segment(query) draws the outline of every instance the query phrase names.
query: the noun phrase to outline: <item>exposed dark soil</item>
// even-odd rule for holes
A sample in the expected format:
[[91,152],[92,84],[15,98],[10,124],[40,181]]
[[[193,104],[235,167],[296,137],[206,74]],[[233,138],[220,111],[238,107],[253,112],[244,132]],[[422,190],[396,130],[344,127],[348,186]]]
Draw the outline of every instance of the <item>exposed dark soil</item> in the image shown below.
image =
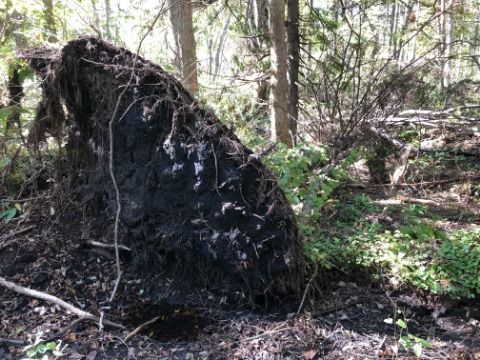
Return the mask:
[[[81,225],[85,231],[76,234],[82,238],[117,238],[119,243],[131,248],[131,263],[150,280],[150,286],[143,291],[160,292],[175,288],[178,292],[184,288],[201,290],[207,288],[213,293],[240,298],[253,303],[263,294],[281,295],[291,292],[299,292],[303,283],[304,265],[294,214],[274,176],[253,153],[240,142],[230,129],[220,123],[213,113],[202,108],[183,87],[180,83],[160,67],[126,50],[94,37],[81,37],[67,43],[61,50],[39,48],[29,55],[29,63],[41,80],[42,96],[35,120],[30,128],[30,143],[39,150],[46,136],[51,135],[66,143],[64,161],[57,161],[57,176],[56,208],[67,207],[62,222]],[[165,278],[171,279],[171,283],[164,283]]]

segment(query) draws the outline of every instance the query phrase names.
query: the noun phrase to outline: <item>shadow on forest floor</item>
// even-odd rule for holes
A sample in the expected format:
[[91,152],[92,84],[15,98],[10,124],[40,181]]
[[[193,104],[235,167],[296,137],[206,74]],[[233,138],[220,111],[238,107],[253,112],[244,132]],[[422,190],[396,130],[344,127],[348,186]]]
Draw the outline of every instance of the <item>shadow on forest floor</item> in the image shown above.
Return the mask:
[[[66,359],[324,359],[416,358],[411,350],[407,352],[399,343],[400,337],[408,333],[431,342],[433,349],[423,348],[422,358],[435,359],[480,359],[480,341],[478,323],[474,319],[480,319],[480,305],[475,301],[459,303],[435,321],[431,316],[435,306],[412,293],[388,292],[361,271],[347,275],[335,270],[322,272],[315,296],[306,299],[305,306],[309,311],[296,315],[299,304],[287,299],[268,310],[236,308],[211,294],[177,294],[185,303],[185,296],[191,296],[192,307],[151,305],[150,299],[143,296],[142,280],[126,274],[117,299],[113,304],[108,302],[112,284],[115,280],[115,263],[109,250],[79,244],[81,229],[70,228],[68,232],[58,230],[57,226],[38,214],[32,214],[28,219],[11,222],[2,229],[2,241],[0,247],[0,275],[8,277],[17,283],[52,294],[81,308],[96,313],[103,311],[106,318],[125,324],[130,331],[140,324],[157,317],[157,321],[127,341],[123,341],[128,331],[106,329],[101,332],[95,323],[79,322],[59,339],[52,340],[59,348]],[[21,350],[40,334],[44,340],[75,321],[75,317],[50,303],[22,296],[2,288],[0,292],[1,297],[0,358],[17,359],[25,355]],[[385,322],[388,318],[405,319],[407,330]],[[436,209],[435,211],[453,215],[450,211]]]

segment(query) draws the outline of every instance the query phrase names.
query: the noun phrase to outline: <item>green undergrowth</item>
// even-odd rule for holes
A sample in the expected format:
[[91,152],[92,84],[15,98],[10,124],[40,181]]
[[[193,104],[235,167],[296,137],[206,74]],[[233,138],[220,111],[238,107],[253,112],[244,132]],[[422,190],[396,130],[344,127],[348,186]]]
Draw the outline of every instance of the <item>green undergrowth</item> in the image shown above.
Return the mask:
[[390,284],[396,288],[413,287],[435,294],[459,299],[472,298],[480,294],[480,229],[447,232],[434,224],[438,218],[430,215],[423,205],[403,205],[399,207],[386,208],[378,206],[367,195],[349,193],[346,186],[341,186],[350,180],[346,169],[357,158],[355,153],[334,167],[327,166],[328,148],[303,144],[294,149],[282,148],[270,156],[268,160],[270,166],[274,169],[287,196],[297,213],[301,233],[304,243],[305,255],[310,265],[318,264],[327,269],[334,267],[347,272],[357,271],[359,267],[365,270],[379,280]]

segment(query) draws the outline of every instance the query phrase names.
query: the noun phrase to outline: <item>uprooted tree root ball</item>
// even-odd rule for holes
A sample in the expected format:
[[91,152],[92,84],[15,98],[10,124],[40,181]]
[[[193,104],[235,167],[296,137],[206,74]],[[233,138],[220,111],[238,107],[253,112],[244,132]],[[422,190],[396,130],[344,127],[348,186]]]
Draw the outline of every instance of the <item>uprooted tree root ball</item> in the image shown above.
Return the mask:
[[263,294],[279,295],[289,292],[298,292],[303,283],[303,257],[294,215],[273,175],[252,152],[240,143],[236,136],[209,111],[201,109],[180,83],[158,66],[126,50],[93,37],[82,37],[69,42],[62,50],[38,49],[29,55],[30,64],[42,81],[43,97],[30,133],[31,143],[39,145],[47,133],[57,138],[66,137],[67,171],[62,185],[65,194],[76,189],[79,218],[86,215],[88,228],[95,237],[111,239],[117,206],[115,189],[109,173],[109,156],[110,138],[108,128],[121,94],[117,115],[113,119],[113,170],[120,196],[121,206],[119,239],[132,249],[132,261],[150,280],[150,285],[160,286],[160,279],[170,279],[172,289],[207,289],[215,294],[244,296],[251,299]]

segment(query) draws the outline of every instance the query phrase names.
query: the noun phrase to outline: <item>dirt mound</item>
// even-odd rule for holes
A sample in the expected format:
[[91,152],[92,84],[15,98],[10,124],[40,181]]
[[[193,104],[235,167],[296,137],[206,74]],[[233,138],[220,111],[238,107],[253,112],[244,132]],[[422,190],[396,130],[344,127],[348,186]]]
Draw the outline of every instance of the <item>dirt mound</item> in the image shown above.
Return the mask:
[[[39,48],[30,56],[30,64],[42,81],[43,97],[30,136],[32,143],[39,145],[47,132],[57,138],[66,137],[66,164],[63,168],[63,193],[77,191],[76,206],[84,211],[90,231],[96,237],[112,238],[114,220],[117,209],[116,190],[110,174],[110,164],[118,187],[121,205],[119,238],[121,243],[132,248],[132,262],[146,273],[173,279],[173,285],[192,290],[206,288],[215,293],[246,296],[251,299],[260,294],[270,293],[275,295],[289,291],[297,291],[303,282],[303,260],[294,215],[275,179],[251,150],[242,145],[234,134],[209,111],[202,109],[180,84],[160,67],[126,50],[93,37],[81,37],[70,42],[60,51]],[[109,162],[111,141],[113,162]],[[154,275],[151,281],[159,281]]]

